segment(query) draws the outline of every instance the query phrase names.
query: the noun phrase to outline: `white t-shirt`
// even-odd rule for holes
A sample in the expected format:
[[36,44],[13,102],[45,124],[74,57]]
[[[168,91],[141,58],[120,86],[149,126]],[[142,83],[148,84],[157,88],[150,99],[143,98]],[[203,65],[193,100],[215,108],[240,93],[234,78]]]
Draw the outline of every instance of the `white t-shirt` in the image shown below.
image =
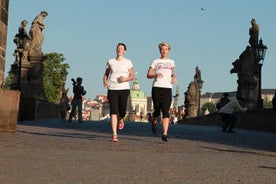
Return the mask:
[[171,74],[172,76],[172,70],[175,66],[175,64],[174,60],[170,59],[156,59],[152,61],[151,68],[153,68],[155,72],[156,73],[160,73],[164,76],[163,77],[155,79],[153,82],[153,86],[156,87],[168,88],[172,88],[172,79]]
[[110,68],[110,73],[108,78],[108,82],[109,84],[108,89],[113,90],[119,90],[130,89],[130,87],[129,82],[123,82],[119,83],[118,80],[120,76],[128,77],[129,75],[129,69],[133,67],[131,60],[124,58],[123,59],[119,61],[114,58],[107,61],[106,68]]
[[218,111],[220,113],[232,114],[236,112],[240,112],[245,111],[249,108],[245,107],[240,106],[240,105],[237,99],[233,99],[231,100]]

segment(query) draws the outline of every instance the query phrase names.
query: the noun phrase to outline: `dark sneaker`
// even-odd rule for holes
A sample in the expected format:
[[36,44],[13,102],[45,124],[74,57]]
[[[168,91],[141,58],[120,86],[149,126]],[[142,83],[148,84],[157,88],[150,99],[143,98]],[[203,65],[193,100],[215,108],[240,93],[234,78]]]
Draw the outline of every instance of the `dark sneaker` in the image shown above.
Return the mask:
[[228,130],[228,133],[236,133],[236,132],[232,130]]
[[157,133],[157,123],[153,123],[153,121],[151,125],[152,131],[152,133],[155,134]]
[[162,137],[162,141],[164,142],[168,142],[167,137],[168,136],[164,135]]

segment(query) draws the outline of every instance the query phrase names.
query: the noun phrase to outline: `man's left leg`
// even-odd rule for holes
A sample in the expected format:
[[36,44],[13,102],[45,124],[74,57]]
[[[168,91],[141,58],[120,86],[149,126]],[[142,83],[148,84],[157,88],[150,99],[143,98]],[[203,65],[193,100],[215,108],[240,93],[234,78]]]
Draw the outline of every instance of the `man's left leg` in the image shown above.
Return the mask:
[[82,100],[81,100],[79,101],[78,102],[78,120],[80,123],[83,122],[82,117]]

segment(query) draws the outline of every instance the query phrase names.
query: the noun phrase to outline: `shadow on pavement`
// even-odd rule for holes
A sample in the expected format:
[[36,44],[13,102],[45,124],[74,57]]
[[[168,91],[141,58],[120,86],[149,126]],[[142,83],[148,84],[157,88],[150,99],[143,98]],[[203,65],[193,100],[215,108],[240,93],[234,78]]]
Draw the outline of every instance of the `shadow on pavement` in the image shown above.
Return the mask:
[[[210,143],[223,144],[233,146],[242,147],[260,150],[276,152],[276,134],[272,133],[248,130],[240,129],[236,129],[236,134],[225,133],[221,131],[220,127],[214,126],[189,125],[177,124],[172,124],[169,129],[169,138],[192,140]],[[34,121],[22,121],[18,122],[18,125],[31,126],[52,128],[59,129],[66,129],[82,131],[87,132],[95,132],[108,134],[108,138],[111,134],[110,122],[100,121],[85,121],[82,123],[78,123],[78,121],[74,121],[71,123],[65,122],[65,124],[62,120],[54,119],[41,119]],[[162,132],[162,125],[158,124],[158,131],[156,136],[151,133],[151,127],[149,123],[141,123],[137,122],[133,123],[127,121],[123,130],[118,131],[118,135],[139,136],[147,136],[145,137],[160,136],[161,138]],[[45,133],[45,135],[52,136],[59,136],[79,138],[86,139],[95,139],[95,135],[91,135],[79,133],[73,134],[71,133],[67,134],[63,132],[54,134]],[[29,132],[18,130],[18,132],[26,133],[30,133],[34,134],[43,135],[43,133]],[[205,147],[212,150],[217,148]],[[231,151],[231,150],[218,150],[216,151]],[[232,150],[233,152],[238,150]]]
[[222,152],[240,153],[243,154],[251,154],[261,156],[276,157],[276,155],[271,154],[261,153],[253,151],[245,151],[241,150],[229,149],[221,149],[213,147],[209,147],[205,146],[201,148],[203,148]]

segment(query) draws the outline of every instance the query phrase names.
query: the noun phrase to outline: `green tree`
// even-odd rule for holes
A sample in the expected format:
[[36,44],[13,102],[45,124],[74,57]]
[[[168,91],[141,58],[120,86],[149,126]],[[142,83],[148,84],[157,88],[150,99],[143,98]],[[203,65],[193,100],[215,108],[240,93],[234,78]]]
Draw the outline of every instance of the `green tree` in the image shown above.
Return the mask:
[[17,89],[17,86],[14,86],[17,84],[16,77],[15,79],[17,72],[18,74],[18,65],[16,64],[12,64],[10,68],[10,71],[8,72],[8,76],[6,77],[4,81],[4,85],[3,88],[7,90],[10,89],[15,90],[13,89]]
[[217,111],[215,110],[217,110],[215,105],[211,102],[206,102],[208,103],[204,103],[201,108],[201,110],[203,113],[207,110],[205,109],[208,109],[209,113],[213,113]]
[[15,77],[14,73],[12,73],[11,71],[7,74],[9,75],[5,78],[4,83],[3,89],[7,89],[6,90],[10,89],[10,87]]
[[46,97],[46,98],[49,102],[58,103],[60,98],[61,93],[65,90],[64,87],[66,79],[68,73],[69,65],[66,63],[62,64],[65,60],[63,54],[55,53],[49,53],[45,55],[46,59],[43,64],[43,83],[45,91]]

